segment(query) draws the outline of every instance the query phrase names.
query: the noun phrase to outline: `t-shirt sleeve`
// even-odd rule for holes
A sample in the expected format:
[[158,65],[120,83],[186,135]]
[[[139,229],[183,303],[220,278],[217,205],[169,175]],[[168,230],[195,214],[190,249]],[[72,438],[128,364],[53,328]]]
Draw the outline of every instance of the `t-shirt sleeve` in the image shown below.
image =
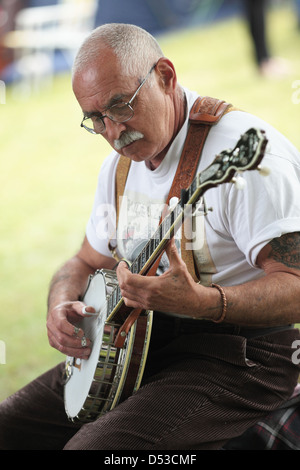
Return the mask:
[[244,253],[249,264],[256,268],[256,259],[262,248],[273,239],[287,233],[300,231],[300,154],[285,138],[278,133],[269,131],[270,139],[269,147],[262,162],[262,166],[266,166],[270,172],[268,176],[261,176],[258,171],[249,171],[244,173],[246,184],[245,189],[241,191],[232,185],[228,194],[227,217],[230,231],[239,249]]

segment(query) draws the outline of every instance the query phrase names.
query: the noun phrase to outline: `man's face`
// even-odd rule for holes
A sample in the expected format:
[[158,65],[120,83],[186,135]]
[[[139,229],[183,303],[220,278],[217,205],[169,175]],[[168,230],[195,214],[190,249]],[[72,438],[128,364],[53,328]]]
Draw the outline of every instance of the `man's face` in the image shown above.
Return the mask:
[[[112,122],[108,117],[104,118],[105,129],[101,134],[116,151],[136,161],[150,161],[160,163],[162,155],[172,139],[174,131],[174,111],[171,94],[165,90],[158,72],[154,69],[148,79],[152,81],[151,86],[144,85],[132,103],[134,114],[129,121],[122,123]],[[73,82],[73,89],[76,97],[84,113],[100,113],[105,114],[107,108],[120,102],[128,102],[136,91],[143,77],[124,77],[118,72],[120,68],[115,55],[108,51],[101,55],[101,60],[95,65],[86,68],[83,72],[75,74]]]

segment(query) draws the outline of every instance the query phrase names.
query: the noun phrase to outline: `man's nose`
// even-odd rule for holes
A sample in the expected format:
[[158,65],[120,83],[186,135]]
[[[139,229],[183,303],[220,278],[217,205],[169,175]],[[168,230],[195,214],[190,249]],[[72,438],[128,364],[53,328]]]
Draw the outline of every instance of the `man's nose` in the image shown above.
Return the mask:
[[121,134],[125,129],[126,131],[126,123],[120,123],[111,120],[107,117],[104,118],[105,122],[105,130],[104,135],[110,143],[111,142],[112,142],[119,139]]

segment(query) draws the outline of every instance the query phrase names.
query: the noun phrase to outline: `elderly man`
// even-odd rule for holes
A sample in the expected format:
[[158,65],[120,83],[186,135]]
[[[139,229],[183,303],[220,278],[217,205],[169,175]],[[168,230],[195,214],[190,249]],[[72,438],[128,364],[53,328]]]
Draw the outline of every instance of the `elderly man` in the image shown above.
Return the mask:
[[[128,263],[120,261],[116,270],[121,293],[126,309],[153,310],[153,326],[146,366],[140,388],[111,410],[88,424],[68,422],[63,401],[62,363],[5,401],[0,407],[0,448],[149,450],[174,449],[219,449],[230,439],[241,434],[259,419],[278,407],[290,397],[297,382],[300,367],[292,361],[292,346],[300,334],[292,325],[300,320],[300,216],[299,153],[287,140],[268,124],[251,115],[228,107],[209,132],[204,144],[199,164],[192,162],[198,172],[209,166],[220,151],[234,147],[241,134],[253,127],[264,130],[271,146],[263,159],[272,172],[265,179],[256,171],[245,172],[246,188],[241,192],[231,184],[222,184],[207,191],[204,204],[214,210],[193,214],[194,234],[193,257],[199,281],[195,278],[179,253],[180,249],[173,238],[168,244],[156,273],[147,276],[131,271]],[[54,276],[50,288],[47,326],[50,345],[67,355],[83,361],[90,356],[93,345],[87,331],[75,325],[84,316],[95,313],[94,308],[81,301],[88,277],[100,268],[113,269],[117,263],[110,250],[112,238],[118,256],[131,262],[159,223],[162,209],[168,197],[190,127],[189,115],[199,95],[179,85],[173,64],[163,53],[153,37],[140,28],[131,25],[111,24],[98,27],[83,44],[76,58],[73,71],[73,90],[83,112],[82,127],[93,134],[102,135],[114,150],[102,165],[94,205],[81,249]],[[101,208],[116,207],[115,183],[120,157],[130,163],[119,216],[108,214]]]

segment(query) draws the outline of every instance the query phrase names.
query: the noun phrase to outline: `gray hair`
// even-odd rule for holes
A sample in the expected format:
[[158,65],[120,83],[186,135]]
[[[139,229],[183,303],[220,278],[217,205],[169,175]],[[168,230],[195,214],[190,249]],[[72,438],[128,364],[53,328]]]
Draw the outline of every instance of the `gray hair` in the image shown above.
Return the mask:
[[143,29],[137,26],[133,25],[117,23],[112,23],[99,26],[85,40],[79,50],[75,59],[73,67],[73,73],[83,71],[87,65],[97,60],[101,52],[101,48],[108,47],[112,49],[116,55],[121,67],[123,74],[127,76],[134,76],[145,75],[158,59],[164,56],[159,44],[153,36]]

